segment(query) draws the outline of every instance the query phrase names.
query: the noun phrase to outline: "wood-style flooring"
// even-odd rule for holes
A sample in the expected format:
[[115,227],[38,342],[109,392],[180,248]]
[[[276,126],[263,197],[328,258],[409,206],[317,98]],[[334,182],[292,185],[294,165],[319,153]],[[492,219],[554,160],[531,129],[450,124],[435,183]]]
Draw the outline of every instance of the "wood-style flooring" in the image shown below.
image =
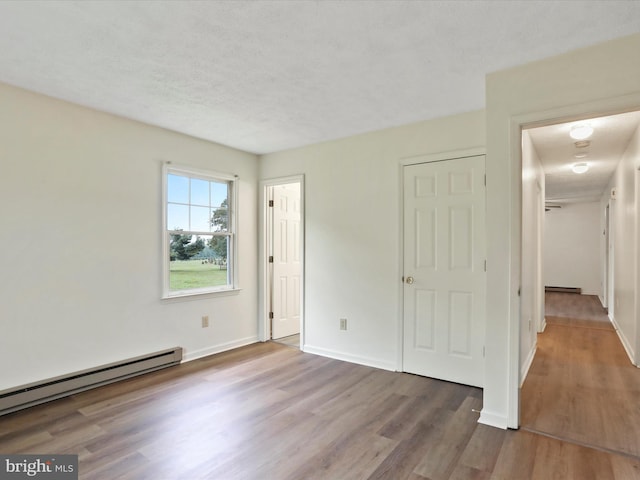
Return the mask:
[[300,334],[294,334],[296,335],[292,335],[278,339],[271,340],[274,342],[296,348],[300,349]]
[[611,452],[616,452],[640,460],[640,370],[632,365],[615,331],[597,297],[563,293],[547,293],[545,307],[547,326],[544,333],[538,335],[537,353],[521,392],[521,428]]
[[180,480],[250,480],[363,479],[458,480],[640,479],[640,462],[634,458],[593,449],[524,431],[505,431],[476,423],[482,406],[480,389],[407,374],[385,371],[308,354],[270,341],[212,356],[0,417],[0,453],[79,454],[80,480]]

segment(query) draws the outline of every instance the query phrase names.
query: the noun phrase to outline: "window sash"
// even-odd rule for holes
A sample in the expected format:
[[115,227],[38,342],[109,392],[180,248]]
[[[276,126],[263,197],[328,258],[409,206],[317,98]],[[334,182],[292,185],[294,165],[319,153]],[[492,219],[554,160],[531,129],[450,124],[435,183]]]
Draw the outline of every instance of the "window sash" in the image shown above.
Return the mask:
[[[237,238],[236,233],[237,177],[225,174],[165,164],[163,170],[163,257],[162,261],[163,269],[163,298],[167,298],[221,292],[237,289]],[[169,204],[177,204],[201,206],[197,204],[169,202],[169,175],[175,175],[188,178],[191,185],[191,179],[204,180],[210,182],[227,183],[227,224],[227,230],[219,231],[212,230],[206,231],[186,229],[178,230],[167,224]],[[171,289],[171,263],[170,259],[171,249],[171,235],[185,235],[211,238],[216,237],[227,237],[227,255],[226,264],[227,282],[223,285],[212,285],[204,287],[177,289]],[[210,209],[216,207],[209,205]]]

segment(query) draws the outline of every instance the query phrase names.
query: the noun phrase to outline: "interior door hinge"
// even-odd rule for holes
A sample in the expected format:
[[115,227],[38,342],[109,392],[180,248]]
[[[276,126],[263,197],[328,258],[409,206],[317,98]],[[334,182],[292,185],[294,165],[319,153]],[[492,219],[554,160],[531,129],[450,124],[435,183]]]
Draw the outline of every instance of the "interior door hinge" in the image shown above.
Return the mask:
[[274,207],[274,200],[269,200],[268,202],[268,206],[270,207]]
[[273,340],[273,312],[269,312],[269,339]]
[[270,256],[269,257],[268,262],[271,263],[275,262],[274,261],[274,257],[272,255]]

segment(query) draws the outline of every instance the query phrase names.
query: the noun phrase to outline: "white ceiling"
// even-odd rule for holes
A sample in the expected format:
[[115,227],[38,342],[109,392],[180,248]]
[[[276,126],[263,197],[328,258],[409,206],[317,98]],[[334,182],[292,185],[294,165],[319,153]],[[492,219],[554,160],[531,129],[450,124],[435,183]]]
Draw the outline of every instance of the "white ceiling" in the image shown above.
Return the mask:
[[[545,174],[545,190],[547,202],[559,204],[594,201],[599,201],[633,135],[640,125],[640,111],[621,114],[530,129],[528,130],[535,149],[541,161]],[[576,147],[575,142],[569,135],[572,126],[586,123],[595,129],[587,147]],[[586,162],[590,169],[584,174],[576,174],[571,170],[572,164]],[[575,154],[588,154],[585,158],[575,158]]]
[[276,151],[484,107],[484,74],[640,31],[640,2],[636,1],[301,1],[126,1],[0,1],[0,81],[13,85],[255,153]]

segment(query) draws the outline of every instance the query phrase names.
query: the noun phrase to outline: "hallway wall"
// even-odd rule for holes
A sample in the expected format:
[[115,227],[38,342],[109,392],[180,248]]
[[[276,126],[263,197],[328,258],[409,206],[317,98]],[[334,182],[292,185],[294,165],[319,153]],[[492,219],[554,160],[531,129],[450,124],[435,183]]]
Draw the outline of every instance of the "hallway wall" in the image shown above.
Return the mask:
[[523,213],[522,228],[522,275],[520,333],[520,382],[524,381],[534,356],[536,348],[538,328],[541,328],[544,312],[542,269],[542,251],[545,186],[544,172],[540,160],[529,135],[528,131],[524,130],[522,134],[522,209]]
[[546,286],[572,287],[581,288],[584,295],[602,295],[602,281],[600,273],[601,254],[600,245],[602,234],[600,222],[600,205],[597,201],[586,203],[565,204],[559,209],[552,209],[545,214],[544,244],[544,282]]
[[635,181],[636,171],[640,166],[640,127],[634,134],[601,200],[599,211],[603,212],[609,200],[611,189],[616,188],[616,198],[611,203],[612,231],[614,246],[613,262],[614,268],[614,288],[612,301],[613,307],[613,321],[619,330],[619,334],[627,352],[636,365],[640,362],[637,353],[636,339],[638,331],[638,319],[636,315],[636,299],[637,291],[636,278],[638,246],[636,236],[637,223],[636,188]]

